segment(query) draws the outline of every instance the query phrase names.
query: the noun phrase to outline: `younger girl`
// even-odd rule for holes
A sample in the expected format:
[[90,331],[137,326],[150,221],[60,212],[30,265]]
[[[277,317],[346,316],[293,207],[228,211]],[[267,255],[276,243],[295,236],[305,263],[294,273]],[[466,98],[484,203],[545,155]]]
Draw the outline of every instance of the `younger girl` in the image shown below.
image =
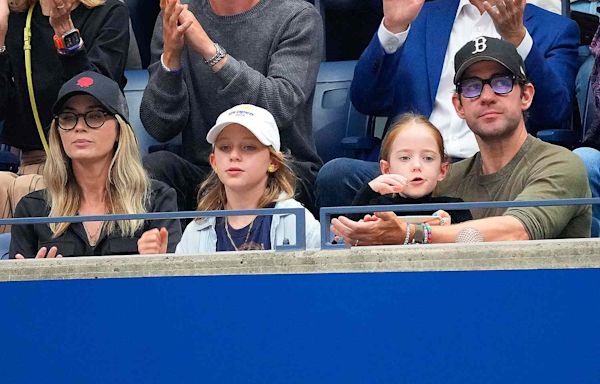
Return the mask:
[[[279,131],[273,116],[266,110],[256,106],[244,104],[232,108],[222,113],[207,135],[207,141],[214,146],[208,159],[213,170],[205,182],[200,186],[198,210],[234,210],[268,208],[294,208],[303,206],[293,198],[295,178],[280,150],[280,140]],[[290,213],[271,216],[231,216],[220,218],[213,217],[196,219],[188,225],[176,250],[176,254],[190,254],[221,251],[238,251],[256,249],[272,249],[279,245],[296,243],[295,233],[296,217]],[[320,227],[318,222],[306,208],[306,248],[316,248],[320,247]],[[140,241],[143,247],[157,248],[156,252],[164,253],[162,249],[156,247],[162,243],[160,232],[156,231],[147,234]]]
[[[382,175],[378,176],[362,188],[357,194],[352,205],[381,205],[404,204],[439,203],[462,202],[462,199],[442,196],[432,197],[432,193],[438,182],[444,179],[448,171],[449,165],[444,152],[443,138],[435,126],[424,116],[408,113],[401,116],[392,126],[383,140],[380,156],[380,167]],[[441,210],[436,212],[429,211],[407,212],[399,213],[403,215],[433,215],[441,217],[440,224],[449,224],[451,220],[456,223],[471,220],[472,216],[468,210],[454,210],[451,215]]]

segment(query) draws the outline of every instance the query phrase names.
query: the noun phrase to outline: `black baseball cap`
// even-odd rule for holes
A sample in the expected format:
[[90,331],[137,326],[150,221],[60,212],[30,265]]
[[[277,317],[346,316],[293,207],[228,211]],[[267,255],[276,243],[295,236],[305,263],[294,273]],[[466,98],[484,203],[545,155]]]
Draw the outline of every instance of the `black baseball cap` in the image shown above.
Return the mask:
[[504,66],[514,75],[523,81],[527,81],[524,63],[515,46],[505,40],[484,36],[480,36],[468,42],[456,53],[454,63],[455,69],[454,84],[456,85],[460,80],[465,71],[473,64],[482,61],[494,61]]
[[91,71],[86,71],[75,76],[66,82],[61,88],[58,95],[57,100],[53,106],[52,111],[54,115],[60,112],[65,102],[72,96],[79,94],[87,94],[95,98],[111,113],[120,115],[129,124],[129,113],[126,99],[118,85],[115,81],[101,74]]

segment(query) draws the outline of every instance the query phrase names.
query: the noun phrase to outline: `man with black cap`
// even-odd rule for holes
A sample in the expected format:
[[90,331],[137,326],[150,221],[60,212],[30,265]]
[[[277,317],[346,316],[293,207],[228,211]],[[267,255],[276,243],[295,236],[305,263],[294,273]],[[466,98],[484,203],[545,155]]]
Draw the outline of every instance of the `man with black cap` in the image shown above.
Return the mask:
[[[352,103],[359,112],[369,115],[386,116],[389,121],[406,112],[416,112],[428,117],[441,133],[448,156],[454,159],[465,159],[479,151],[474,135],[463,121],[455,115],[451,99],[453,89],[454,55],[468,41],[482,35],[500,38],[514,45],[529,69],[528,76],[536,88],[537,95],[529,110],[527,124],[530,132],[570,124],[578,62],[579,31],[575,21],[529,4],[524,0],[383,0],[384,17],[378,30],[357,63],[351,88]],[[379,174],[379,167],[374,158],[364,160],[340,158],[329,162],[319,171],[316,188],[320,206],[349,205],[356,191]],[[377,147],[371,156],[377,156]]]
[[[451,165],[449,175],[438,186],[434,194],[459,197],[466,201],[494,201],[575,198],[591,197],[585,170],[579,158],[566,149],[542,141],[528,134],[525,127],[524,114],[532,103],[535,91],[527,77],[522,59],[510,43],[481,35],[469,42],[458,51],[455,57],[455,67],[453,105],[459,117],[464,120],[475,135],[480,151],[472,157]],[[409,225],[390,212],[379,213],[371,220],[356,223],[344,217],[332,220],[334,232],[355,244],[399,244],[412,242],[425,243],[439,243],[470,240],[487,241],[585,237],[590,237],[591,210],[589,206],[523,207],[504,209],[477,209],[472,212],[475,220],[449,226]]]

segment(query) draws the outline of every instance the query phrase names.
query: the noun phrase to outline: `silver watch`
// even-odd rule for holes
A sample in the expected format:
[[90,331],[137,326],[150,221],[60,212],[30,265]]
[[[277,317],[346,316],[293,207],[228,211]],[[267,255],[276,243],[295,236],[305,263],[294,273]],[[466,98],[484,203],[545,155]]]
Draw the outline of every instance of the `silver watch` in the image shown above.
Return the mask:
[[216,53],[213,57],[208,60],[204,60],[206,64],[210,67],[212,67],[221,61],[227,54],[227,53],[224,48],[219,45],[218,43],[214,43],[215,49],[216,49]]
[[6,50],[6,45],[2,45],[1,47],[0,45],[0,54],[4,53]]

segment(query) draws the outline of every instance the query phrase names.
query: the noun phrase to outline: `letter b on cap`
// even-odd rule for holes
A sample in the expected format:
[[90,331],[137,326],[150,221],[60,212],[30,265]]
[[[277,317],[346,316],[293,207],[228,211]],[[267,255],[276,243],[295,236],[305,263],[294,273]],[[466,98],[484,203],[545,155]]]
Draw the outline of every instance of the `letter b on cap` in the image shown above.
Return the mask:
[[485,37],[481,36],[473,40],[475,48],[475,49],[472,53],[472,54],[476,54],[484,51],[488,48],[487,47],[486,43],[487,41]]

